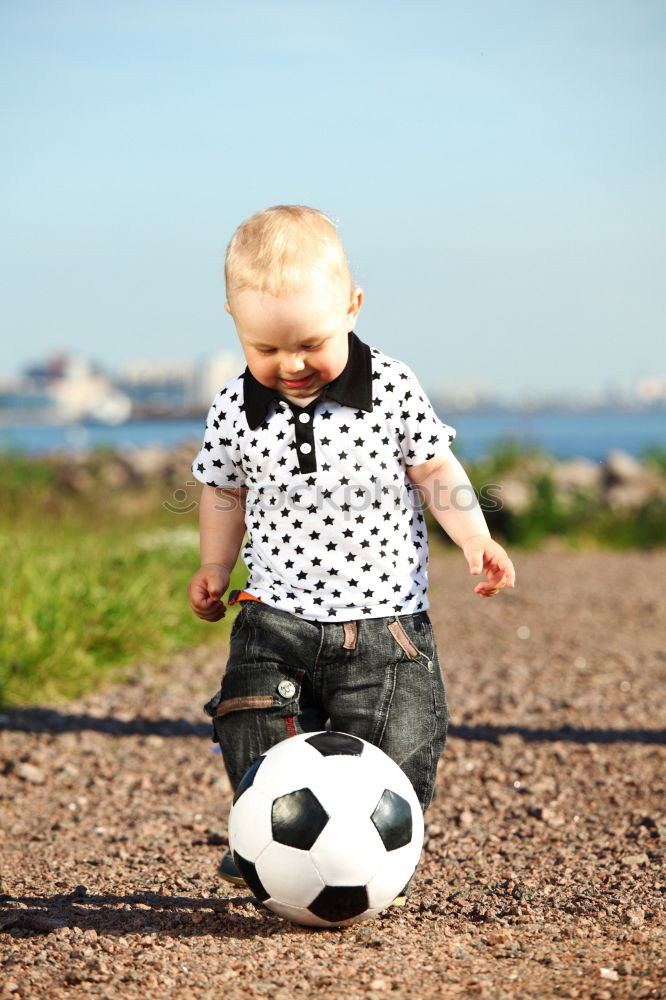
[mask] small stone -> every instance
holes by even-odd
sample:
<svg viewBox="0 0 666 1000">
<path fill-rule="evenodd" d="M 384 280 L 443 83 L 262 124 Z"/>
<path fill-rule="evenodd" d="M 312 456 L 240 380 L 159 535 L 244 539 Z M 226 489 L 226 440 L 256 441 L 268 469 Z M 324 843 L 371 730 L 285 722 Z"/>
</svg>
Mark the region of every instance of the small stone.
<svg viewBox="0 0 666 1000">
<path fill-rule="evenodd" d="M 623 922 L 634 928 L 638 928 L 643 926 L 645 919 L 645 912 L 643 908 L 637 907 L 633 908 L 629 908 L 623 915 Z"/>
<path fill-rule="evenodd" d="M 458 818 L 458 821 L 461 827 L 466 828 L 470 828 L 474 822 L 474 818 L 473 813 L 468 809 L 466 808 L 461 811 Z"/>
<path fill-rule="evenodd" d="M 21 762 L 15 766 L 14 771 L 17 777 L 26 782 L 38 785 L 44 784 L 47 780 L 45 772 L 40 768 L 27 762 Z"/>
<path fill-rule="evenodd" d="M 647 864 L 649 863 L 649 859 L 646 853 L 641 853 L 637 854 L 627 855 L 621 858 L 621 863 L 626 866 L 631 866 Z"/>
<path fill-rule="evenodd" d="M 29 929 L 48 933 L 52 933 L 57 931 L 66 925 L 64 921 L 51 916 L 45 913 L 36 912 L 24 918 L 21 925 Z"/>
<path fill-rule="evenodd" d="M 601 967 L 600 970 L 600 977 L 606 980 L 613 981 L 618 981 L 619 975 L 616 970 L 611 968 Z"/>
<path fill-rule="evenodd" d="M 495 945 L 504 944 L 511 940 L 511 935 L 506 929 L 489 934 L 486 939 L 489 945 Z"/>
</svg>

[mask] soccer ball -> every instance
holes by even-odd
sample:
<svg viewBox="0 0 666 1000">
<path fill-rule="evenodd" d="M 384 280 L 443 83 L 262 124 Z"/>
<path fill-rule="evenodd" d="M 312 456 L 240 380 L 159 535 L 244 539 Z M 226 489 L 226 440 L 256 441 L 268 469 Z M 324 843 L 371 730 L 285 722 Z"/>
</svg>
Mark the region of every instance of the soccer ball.
<svg viewBox="0 0 666 1000">
<path fill-rule="evenodd" d="M 234 861 L 255 897 L 276 913 L 298 923 L 322 927 L 340 926 L 371 917 L 391 903 L 413 875 L 422 850 L 424 827 L 422 810 L 410 781 L 396 763 L 375 746 L 353 735 L 325 731 L 289 737 L 260 756 L 245 773 L 235 794 L 229 821 L 229 842 Z"/>
</svg>

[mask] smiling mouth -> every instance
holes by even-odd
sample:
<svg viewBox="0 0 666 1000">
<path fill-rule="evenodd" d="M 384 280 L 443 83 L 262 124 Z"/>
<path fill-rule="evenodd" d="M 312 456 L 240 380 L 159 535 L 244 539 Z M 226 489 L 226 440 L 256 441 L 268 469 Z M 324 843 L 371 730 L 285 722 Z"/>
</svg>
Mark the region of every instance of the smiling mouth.
<svg viewBox="0 0 666 1000">
<path fill-rule="evenodd" d="M 298 379 L 281 379 L 282 384 L 287 388 L 292 389 L 296 389 L 306 387 L 310 382 L 312 378 L 312 374 L 306 377 Z"/>
</svg>

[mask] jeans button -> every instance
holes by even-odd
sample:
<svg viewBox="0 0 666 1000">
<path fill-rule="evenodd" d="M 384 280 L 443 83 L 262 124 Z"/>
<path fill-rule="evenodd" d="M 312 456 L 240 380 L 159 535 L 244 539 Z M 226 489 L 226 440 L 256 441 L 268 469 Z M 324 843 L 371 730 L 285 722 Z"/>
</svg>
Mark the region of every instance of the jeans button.
<svg viewBox="0 0 666 1000">
<path fill-rule="evenodd" d="M 291 681 L 283 680 L 278 684 L 277 689 L 278 693 L 284 698 L 292 698 L 296 692 L 296 687 Z"/>
</svg>

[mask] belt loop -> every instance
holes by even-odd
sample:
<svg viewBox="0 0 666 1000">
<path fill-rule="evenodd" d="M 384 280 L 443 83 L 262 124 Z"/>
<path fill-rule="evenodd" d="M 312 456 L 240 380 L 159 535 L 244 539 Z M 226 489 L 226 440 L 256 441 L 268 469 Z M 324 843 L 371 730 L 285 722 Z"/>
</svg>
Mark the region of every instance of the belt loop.
<svg viewBox="0 0 666 1000">
<path fill-rule="evenodd" d="M 343 649 L 354 650 L 357 644 L 358 628 L 356 621 L 351 621 L 347 622 L 343 622 L 344 636 Z"/>
</svg>

